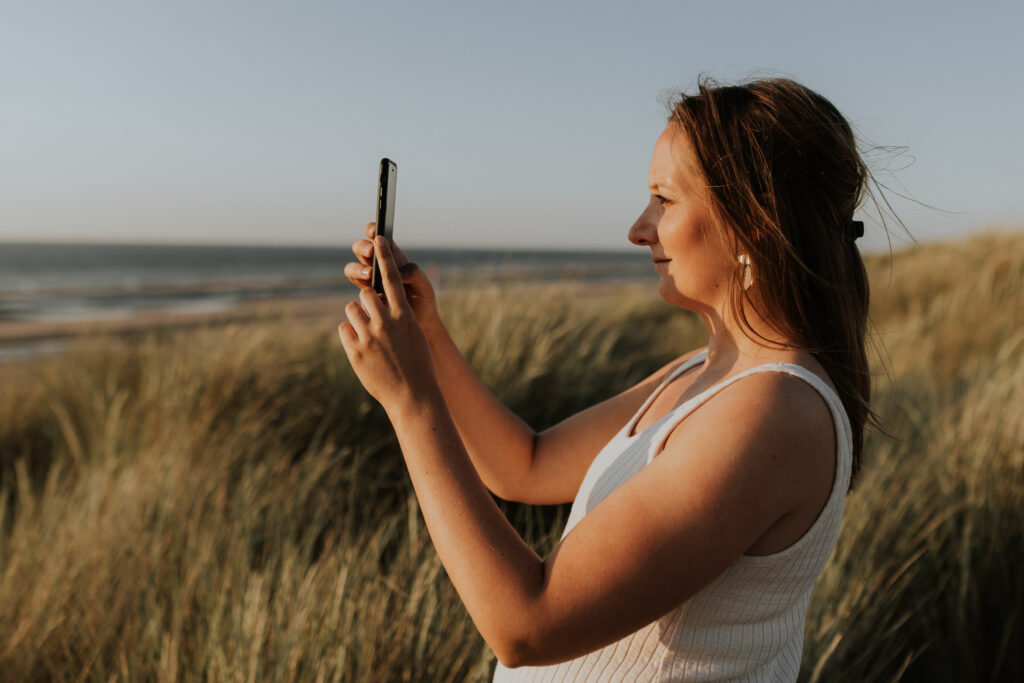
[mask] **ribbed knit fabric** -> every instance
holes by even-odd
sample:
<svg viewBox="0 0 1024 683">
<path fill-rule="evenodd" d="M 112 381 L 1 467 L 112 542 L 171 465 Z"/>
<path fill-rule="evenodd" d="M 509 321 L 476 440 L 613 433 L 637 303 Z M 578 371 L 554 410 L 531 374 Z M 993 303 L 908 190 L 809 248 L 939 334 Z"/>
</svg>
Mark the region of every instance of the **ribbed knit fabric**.
<svg viewBox="0 0 1024 683">
<path fill-rule="evenodd" d="M 757 366 L 726 380 L 682 404 L 636 435 L 629 435 L 638 420 L 668 383 L 705 360 L 706 350 L 672 372 L 652 394 L 637 413 L 598 454 L 586 474 L 575 499 L 562 537 L 567 536 L 584 515 L 652 460 L 677 424 L 697 407 L 734 382 L 756 372 L 784 372 L 806 381 L 824 397 L 832 413 L 836 437 L 836 468 L 830 496 L 816 521 L 798 541 L 778 553 L 761 556 L 743 555 L 721 575 L 675 610 L 624 638 L 597 651 L 557 665 L 508 669 L 498 663 L 493 680 L 497 683 L 575 681 L 796 681 L 800 663 L 806 612 L 814 582 L 826 564 L 838 534 L 851 471 L 852 431 L 845 411 L 836 393 L 814 373 L 798 365 L 779 363 Z"/>
</svg>

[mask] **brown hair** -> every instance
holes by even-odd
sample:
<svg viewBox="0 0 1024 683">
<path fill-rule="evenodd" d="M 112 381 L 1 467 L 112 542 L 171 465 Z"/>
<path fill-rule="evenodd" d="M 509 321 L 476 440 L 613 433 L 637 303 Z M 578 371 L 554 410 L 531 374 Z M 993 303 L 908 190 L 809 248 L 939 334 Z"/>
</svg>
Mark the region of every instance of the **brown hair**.
<svg viewBox="0 0 1024 683">
<path fill-rule="evenodd" d="M 692 144 L 697 164 L 707 182 L 710 201 L 723 247 L 749 256 L 754 286 L 748 291 L 742 287 L 743 267 L 737 260 L 736 276 L 730 285 L 730 298 L 742 328 L 749 335 L 755 334 L 744 312 L 744 304 L 753 307 L 775 330 L 814 355 L 832 379 L 850 421 L 853 434 L 853 475 L 859 471 L 865 422 L 878 423 L 869 406 L 871 383 L 866 351 L 866 339 L 869 292 L 867 276 L 859 250 L 847 234 L 847 225 L 866 192 L 870 174 L 860 154 L 850 124 L 826 98 L 789 79 L 767 79 L 726 87 L 702 77 L 696 94 L 681 94 L 672 99 L 670 122 L 681 126 Z"/>
</svg>

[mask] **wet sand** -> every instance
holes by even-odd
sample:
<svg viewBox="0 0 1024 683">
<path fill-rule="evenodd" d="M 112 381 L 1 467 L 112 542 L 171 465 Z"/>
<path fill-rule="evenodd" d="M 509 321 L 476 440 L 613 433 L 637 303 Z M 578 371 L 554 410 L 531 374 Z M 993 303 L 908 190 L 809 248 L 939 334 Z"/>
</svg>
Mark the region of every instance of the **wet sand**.
<svg viewBox="0 0 1024 683">
<path fill-rule="evenodd" d="M 16 378 L 36 365 L 63 352 L 71 345 L 108 345 L 113 341 L 127 341 L 149 335 L 159 335 L 194 329 L 208 329 L 231 325 L 263 324 L 286 320 L 298 331 L 333 328 L 343 320 L 343 308 L 351 296 L 321 296 L 317 297 L 268 299 L 243 303 L 227 311 L 197 313 L 156 311 L 139 313 L 123 319 L 82 321 L 40 321 L 18 320 L 0 321 L 0 382 Z"/>
<path fill-rule="evenodd" d="M 42 321 L 20 320 L 0 321 L 0 345 L 20 344 L 103 335 L 134 335 L 146 332 L 245 322 L 255 322 L 286 318 L 298 321 L 338 316 L 340 323 L 344 305 L 352 297 L 340 296 L 268 299 L 243 303 L 229 310 L 205 313 L 167 312 L 160 311 L 142 312 L 123 319 L 84 321 Z"/>
<path fill-rule="evenodd" d="M 42 321 L 24 320 L 0 320 L 0 366 L 26 358 L 58 352 L 69 344 L 93 337 L 110 338 L 131 338 L 153 333 L 161 333 L 234 324 L 253 324 L 287 320 L 298 327 L 307 328 L 322 326 L 332 328 L 344 319 L 344 305 L 354 297 L 352 293 L 334 296 L 283 297 L 244 302 L 228 310 L 201 312 L 142 311 L 128 317 L 108 320 Z M 525 291 L 548 290 L 561 287 L 569 288 L 575 301 L 598 299 L 622 290 L 645 286 L 634 280 L 627 280 L 585 284 L 540 282 L 514 284 Z M 445 292 L 456 292 L 466 287 L 442 287 Z M 470 288 L 477 291 L 490 287 L 486 285 Z M 508 283 L 494 287 L 507 290 Z"/>
</svg>

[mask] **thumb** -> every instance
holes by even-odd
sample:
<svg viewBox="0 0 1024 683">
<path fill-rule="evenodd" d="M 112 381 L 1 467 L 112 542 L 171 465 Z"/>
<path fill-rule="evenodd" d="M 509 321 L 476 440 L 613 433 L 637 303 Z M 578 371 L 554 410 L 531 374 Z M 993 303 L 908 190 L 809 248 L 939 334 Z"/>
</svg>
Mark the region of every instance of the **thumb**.
<svg viewBox="0 0 1024 683">
<path fill-rule="evenodd" d="M 400 270 L 401 271 L 410 261 L 396 242 L 392 241 L 390 246 L 394 255 L 395 261 Z"/>
<path fill-rule="evenodd" d="M 427 281 L 427 277 L 420 267 L 415 263 L 409 262 L 399 268 L 399 272 L 403 283 L 410 284 L 420 283 Z"/>
</svg>

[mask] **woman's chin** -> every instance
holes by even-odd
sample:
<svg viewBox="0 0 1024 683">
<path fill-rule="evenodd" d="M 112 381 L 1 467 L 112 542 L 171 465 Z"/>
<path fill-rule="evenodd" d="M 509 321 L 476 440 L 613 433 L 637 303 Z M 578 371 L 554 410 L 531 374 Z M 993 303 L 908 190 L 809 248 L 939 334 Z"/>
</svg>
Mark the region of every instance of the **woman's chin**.
<svg viewBox="0 0 1024 683">
<path fill-rule="evenodd" d="M 672 305 L 694 312 L 701 308 L 698 302 L 679 291 L 671 277 L 662 276 L 659 282 L 658 290 L 661 297 L 664 301 Z"/>
<path fill-rule="evenodd" d="M 676 304 L 682 296 L 675 286 L 673 279 L 669 276 L 662 274 L 659 279 L 658 290 L 660 295 L 666 302 Z"/>
<path fill-rule="evenodd" d="M 659 283 L 658 292 L 662 299 L 667 303 L 677 306 L 682 306 L 683 298 L 676 288 L 672 285 L 671 281 L 663 277 Z"/>
</svg>

